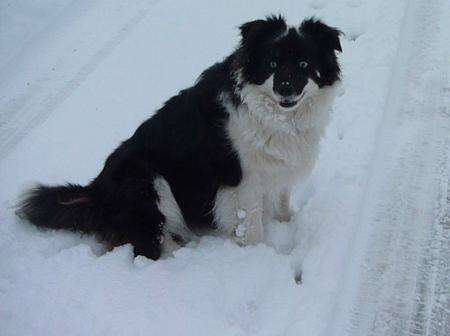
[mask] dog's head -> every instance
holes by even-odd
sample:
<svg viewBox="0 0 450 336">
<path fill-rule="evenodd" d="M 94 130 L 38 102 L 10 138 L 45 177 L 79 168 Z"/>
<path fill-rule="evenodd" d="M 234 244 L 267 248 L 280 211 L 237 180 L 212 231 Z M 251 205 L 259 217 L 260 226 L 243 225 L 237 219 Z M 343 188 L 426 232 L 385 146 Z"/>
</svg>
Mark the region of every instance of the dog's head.
<svg viewBox="0 0 450 336">
<path fill-rule="evenodd" d="M 304 20 L 298 27 L 289 27 L 281 16 L 271 16 L 263 20 L 258 20 L 245 23 L 240 27 L 242 39 L 239 51 L 239 68 L 241 85 L 251 84 L 258 91 L 271 99 L 283 110 L 290 110 L 295 108 L 302 99 L 315 94 L 324 86 L 331 85 L 340 78 L 340 70 L 335 51 L 342 51 L 339 39 L 340 31 L 314 18 Z"/>
</svg>

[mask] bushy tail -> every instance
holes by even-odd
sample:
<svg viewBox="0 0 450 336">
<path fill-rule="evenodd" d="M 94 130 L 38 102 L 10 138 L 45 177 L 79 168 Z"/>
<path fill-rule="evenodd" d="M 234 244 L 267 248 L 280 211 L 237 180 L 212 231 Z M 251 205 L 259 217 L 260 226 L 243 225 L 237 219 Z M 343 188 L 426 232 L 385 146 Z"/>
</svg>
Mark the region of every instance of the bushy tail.
<svg viewBox="0 0 450 336">
<path fill-rule="evenodd" d="M 92 233 L 94 229 L 92 226 L 94 201 L 90 191 L 88 187 L 83 187 L 78 185 L 68 184 L 69 185 L 52 187 L 40 185 L 30 190 L 24 195 L 23 200 L 19 203 L 17 213 L 19 217 L 27 220 L 39 227 L 58 229 L 63 229 L 88 233 Z"/>
</svg>

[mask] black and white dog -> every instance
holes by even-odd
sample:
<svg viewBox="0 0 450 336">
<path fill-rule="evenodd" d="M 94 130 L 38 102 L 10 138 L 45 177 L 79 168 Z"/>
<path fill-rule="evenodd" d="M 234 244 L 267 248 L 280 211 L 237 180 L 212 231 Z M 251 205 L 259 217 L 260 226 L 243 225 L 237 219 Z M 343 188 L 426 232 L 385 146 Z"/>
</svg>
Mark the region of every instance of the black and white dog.
<svg viewBox="0 0 450 336">
<path fill-rule="evenodd" d="M 136 254 L 158 259 L 162 251 L 174 248 L 175 244 L 188 241 L 205 232 L 214 232 L 232 237 L 240 244 L 255 244 L 263 239 L 263 223 L 270 218 L 288 221 L 291 215 L 290 191 L 297 181 L 309 175 L 317 158 L 319 143 L 329 119 L 329 113 L 340 77 L 340 70 L 335 51 L 341 51 L 339 31 L 314 18 L 305 20 L 299 26 L 289 27 L 282 17 L 270 16 L 265 19 L 245 23 L 240 28 L 242 39 L 237 49 L 222 62 L 216 64 L 203 72 L 195 84 L 172 98 L 109 156 L 102 171 L 89 185 L 41 186 L 29 191 L 20 205 L 18 214 L 38 226 L 56 229 L 64 229 L 94 234 L 112 246 L 131 243 Z"/>
</svg>

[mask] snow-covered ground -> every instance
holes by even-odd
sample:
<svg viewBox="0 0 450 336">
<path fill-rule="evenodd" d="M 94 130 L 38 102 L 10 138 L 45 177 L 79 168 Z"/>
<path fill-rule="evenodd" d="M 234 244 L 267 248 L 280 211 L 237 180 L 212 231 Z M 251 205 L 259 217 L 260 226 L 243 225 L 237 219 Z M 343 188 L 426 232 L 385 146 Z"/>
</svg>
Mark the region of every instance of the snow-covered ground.
<svg viewBox="0 0 450 336">
<path fill-rule="evenodd" d="M 100 0 L 55 1 L 0 1 L 0 335 L 306 335 L 311 336 L 350 335 L 450 335 L 450 61 L 450 3 L 446 0 L 401 0 L 221 1 L 197 0 L 122 1 Z M 238 41 L 237 25 L 273 12 L 285 14 L 291 23 L 300 22 L 305 16 L 315 15 L 344 31 L 342 61 L 346 92 L 337 99 L 332 120 L 321 148 L 320 159 L 308 184 L 298 187 L 296 198 L 299 211 L 291 224 L 272 223 L 267 229 L 267 243 L 243 248 L 220 238 L 206 237 L 167 258 L 156 262 L 140 257 L 133 260 L 131 246 L 124 246 L 107 253 L 94 239 L 69 233 L 41 231 L 14 217 L 13 207 L 21 190 L 37 181 L 48 183 L 74 182 L 86 183 L 98 173 L 106 156 L 165 100 L 184 87 L 190 86 L 202 70 L 229 53 Z"/>
</svg>

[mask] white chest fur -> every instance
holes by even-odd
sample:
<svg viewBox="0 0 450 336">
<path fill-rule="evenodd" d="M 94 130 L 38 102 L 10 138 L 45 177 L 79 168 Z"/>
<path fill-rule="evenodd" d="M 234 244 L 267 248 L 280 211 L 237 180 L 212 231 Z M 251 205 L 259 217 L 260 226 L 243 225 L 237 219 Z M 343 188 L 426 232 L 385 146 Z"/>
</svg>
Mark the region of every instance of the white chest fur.
<svg viewBox="0 0 450 336">
<path fill-rule="evenodd" d="M 218 227 L 228 233 L 232 233 L 236 226 L 243 218 L 237 218 L 237 212 L 242 209 L 249 213 L 256 214 L 253 218 L 262 218 L 262 213 L 268 211 L 265 199 L 275 200 L 280 198 L 282 192 L 294 185 L 297 180 L 307 178 L 312 170 L 319 151 L 319 143 L 328 123 L 331 107 L 337 86 L 327 87 L 317 90 L 314 95 L 306 96 L 295 109 L 288 111 L 282 110 L 266 95 L 258 90 L 254 90 L 251 85 L 241 91 L 241 96 L 243 103 L 236 108 L 229 101 L 228 97 L 222 96 L 222 102 L 229 112 L 228 131 L 229 137 L 239 155 L 243 171 L 243 179 L 240 185 L 235 188 L 225 188 L 219 191 L 216 201 L 215 214 Z M 249 237 L 250 243 L 262 239 L 262 232 L 256 232 L 253 239 Z"/>
<path fill-rule="evenodd" d="M 336 86 L 319 89 L 313 96 L 306 96 L 293 111 L 283 111 L 271 99 L 255 90 L 250 86 L 242 90 L 243 104 L 236 108 L 229 104 L 225 104 L 230 114 L 228 125 L 228 133 L 231 140 L 240 157 L 245 175 L 249 169 L 252 174 L 258 174 L 265 179 L 276 179 L 288 175 L 294 175 L 299 178 L 307 177 L 311 171 L 318 154 L 320 140 L 323 135 L 329 119 L 332 102 L 335 95 Z"/>
</svg>

